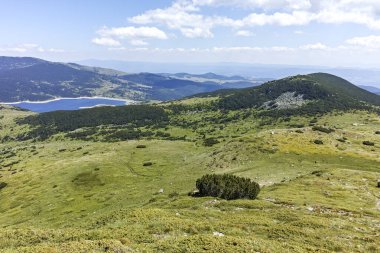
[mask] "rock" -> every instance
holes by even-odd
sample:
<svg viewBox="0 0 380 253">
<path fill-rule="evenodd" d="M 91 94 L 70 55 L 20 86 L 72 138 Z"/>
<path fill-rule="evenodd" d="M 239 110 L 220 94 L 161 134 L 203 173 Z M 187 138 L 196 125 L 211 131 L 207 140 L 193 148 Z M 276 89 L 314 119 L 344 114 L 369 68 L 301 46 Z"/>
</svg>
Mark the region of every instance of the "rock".
<svg viewBox="0 0 380 253">
<path fill-rule="evenodd" d="M 225 235 L 223 233 L 219 232 L 213 232 L 213 235 L 218 237 L 222 237 Z"/>
<path fill-rule="evenodd" d="M 216 199 L 215 199 L 213 200 L 212 200 L 205 202 L 205 205 L 212 206 L 220 203 L 221 202 Z"/>
<path fill-rule="evenodd" d="M 164 193 L 164 189 L 161 188 L 159 191 L 160 194 Z"/>
<path fill-rule="evenodd" d="M 313 207 L 308 207 L 307 210 L 311 212 L 315 210 L 314 209 Z"/>
</svg>

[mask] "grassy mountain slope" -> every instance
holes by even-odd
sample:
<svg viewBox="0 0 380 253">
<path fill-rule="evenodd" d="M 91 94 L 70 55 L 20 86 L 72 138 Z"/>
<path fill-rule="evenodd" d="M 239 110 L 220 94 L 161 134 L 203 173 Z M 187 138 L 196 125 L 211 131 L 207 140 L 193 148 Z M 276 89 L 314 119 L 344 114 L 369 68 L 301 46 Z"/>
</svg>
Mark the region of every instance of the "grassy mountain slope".
<svg viewBox="0 0 380 253">
<path fill-rule="evenodd" d="M 263 111 L 290 111 L 286 109 L 254 107 L 239 109 L 219 109 L 214 106 L 227 97 L 209 97 L 205 96 L 147 106 L 137 106 L 136 114 L 128 107 L 98 109 L 90 109 L 82 112 L 94 116 L 90 125 L 80 112 L 61 112 L 38 115 L 14 110 L 14 116 L 0 119 L 0 123 L 5 131 L 0 146 L 0 181 L 7 184 L 0 191 L 0 225 L 0 252 L 254 252 L 378 252 L 380 248 L 378 230 L 380 226 L 380 196 L 376 184 L 380 174 L 380 134 L 380 117 L 374 110 L 338 109 L 311 116 L 306 114 L 276 115 L 261 115 Z M 258 200 L 227 200 L 190 197 L 186 194 L 194 189 L 196 179 L 207 173 L 228 173 L 253 179 L 262 185 Z M 163 114 L 160 120 L 141 123 L 138 110 Z M 36 129 L 45 130 L 54 129 L 43 140 L 33 135 L 23 141 L 12 141 L 20 136 L 27 136 Z M 315 91 L 306 79 L 304 88 L 299 82 L 293 85 L 301 91 Z M 115 121 L 102 117 L 113 112 Z M 206 145 L 209 138 L 216 140 L 214 145 Z M 363 145 L 364 141 L 373 142 L 373 146 Z M 7 106 L 7 113 L 11 114 L 13 110 Z M 130 118 L 121 116 L 127 111 Z M 315 92 L 317 98 L 326 99 Z M 152 166 L 143 166 L 150 161 Z"/>
<path fill-rule="evenodd" d="M 317 82 L 323 87 L 337 94 L 343 94 L 348 97 L 363 101 L 377 105 L 380 105 L 380 101 L 379 97 L 361 88 L 356 86 L 341 78 L 333 75 L 321 73 L 316 73 L 318 74 L 314 74 L 308 75 Z"/>
<path fill-rule="evenodd" d="M 326 74 L 319 73 L 303 76 L 301 75 L 268 82 L 258 87 L 249 88 L 237 90 L 224 90 L 193 96 L 196 97 L 221 97 L 214 105 L 217 109 L 230 110 L 257 108 L 267 109 L 262 114 L 304 114 L 312 115 L 338 110 L 362 109 L 380 105 L 380 97 L 376 95 L 357 87 L 341 78 Z M 288 110 L 277 110 L 286 108 Z"/>
</svg>

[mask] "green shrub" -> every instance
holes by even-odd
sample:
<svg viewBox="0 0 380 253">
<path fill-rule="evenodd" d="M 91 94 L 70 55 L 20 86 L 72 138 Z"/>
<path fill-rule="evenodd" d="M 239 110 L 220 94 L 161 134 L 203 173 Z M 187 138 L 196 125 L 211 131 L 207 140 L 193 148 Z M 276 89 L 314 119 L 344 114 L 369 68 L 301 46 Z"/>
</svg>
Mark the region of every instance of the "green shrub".
<svg viewBox="0 0 380 253">
<path fill-rule="evenodd" d="M 322 140 L 314 140 L 314 144 L 321 145 L 323 145 L 324 144 Z"/>
<path fill-rule="evenodd" d="M 310 122 L 311 124 L 315 124 L 319 121 L 315 118 L 311 120 Z"/>
<path fill-rule="evenodd" d="M 145 167 L 151 166 L 154 164 L 151 162 L 144 162 L 143 165 Z"/>
<path fill-rule="evenodd" d="M 363 145 L 370 146 L 375 146 L 375 143 L 370 141 L 363 141 Z"/>
<path fill-rule="evenodd" d="M 141 145 L 137 145 L 136 148 L 141 149 L 146 148 L 146 145 L 140 144 Z"/>
<path fill-rule="evenodd" d="M 314 131 L 318 131 L 326 133 L 331 133 L 335 131 L 334 129 L 322 127 L 320 126 L 313 126 L 312 129 Z"/>
<path fill-rule="evenodd" d="M 380 131 L 377 131 L 374 133 L 380 135 Z"/>
<path fill-rule="evenodd" d="M 209 147 L 213 146 L 214 145 L 219 143 L 219 141 L 217 139 L 213 138 L 208 138 L 204 140 L 203 145 Z"/>
<path fill-rule="evenodd" d="M 6 187 L 7 185 L 8 184 L 4 182 L 0 182 L 0 190 Z"/>
<path fill-rule="evenodd" d="M 347 139 L 348 138 L 345 137 L 337 139 L 337 141 L 344 143 L 345 143 Z"/>
<path fill-rule="evenodd" d="M 260 188 L 259 184 L 247 178 L 238 177 L 233 175 L 227 174 L 219 175 L 211 174 L 207 174 L 201 178 L 196 181 L 196 186 L 199 191 L 198 196 L 208 196 L 217 197 L 229 200 L 236 199 L 255 199 L 260 192 Z"/>
</svg>

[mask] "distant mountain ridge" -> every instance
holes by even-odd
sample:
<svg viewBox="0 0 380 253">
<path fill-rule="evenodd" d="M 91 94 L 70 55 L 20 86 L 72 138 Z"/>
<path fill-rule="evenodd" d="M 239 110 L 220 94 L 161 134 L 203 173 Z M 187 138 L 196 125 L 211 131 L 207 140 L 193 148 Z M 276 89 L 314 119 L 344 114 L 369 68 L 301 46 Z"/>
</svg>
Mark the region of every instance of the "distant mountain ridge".
<svg viewBox="0 0 380 253">
<path fill-rule="evenodd" d="M 359 87 L 368 91 L 375 94 L 380 95 L 380 88 L 375 87 L 371 86 L 361 85 Z"/>
<path fill-rule="evenodd" d="M 162 101 L 176 99 L 198 93 L 213 91 L 226 88 L 238 88 L 257 85 L 261 83 L 248 80 L 241 80 L 245 83 L 220 81 L 230 77 L 219 76 L 210 73 L 205 75 L 215 78 L 221 78 L 204 82 L 193 78 L 185 79 L 173 76 L 148 73 L 128 74 L 124 72 L 111 69 L 85 66 L 74 63 L 67 63 L 51 62 L 35 58 L 25 57 L 0 57 L 0 102 L 15 102 L 28 100 L 33 101 L 38 101 L 51 99 L 59 97 L 87 97 L 98 96 L 116 98 L 121 98 L 139 101 L 157 100 Z"/>
</svg>

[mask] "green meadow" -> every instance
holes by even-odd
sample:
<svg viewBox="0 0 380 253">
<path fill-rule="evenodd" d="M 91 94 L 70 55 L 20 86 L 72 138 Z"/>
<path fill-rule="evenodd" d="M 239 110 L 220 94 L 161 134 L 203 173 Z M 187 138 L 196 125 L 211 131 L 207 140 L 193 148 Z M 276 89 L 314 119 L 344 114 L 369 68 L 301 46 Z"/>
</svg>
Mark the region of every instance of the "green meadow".
<svg viewBox="0 0 380 253">
<path fill-rule="evenodd" d="M 2 132 L 0 181 L 7 184 L 0 191 L 0 252 L 263 252 L 380 252 L 380 188 L 376 188 L 380 175 L 380 135 L 374 133 L 380 129 L 380 117 L 376 114 L 365 111 L 331 112 L 318 117 L 296 116 L 286 119 L 266 120 L 252 113 L 243 119 L 240 110 L 227 114 L 214 111 L 172 114 L 169 125 L 153 130 L 167 133 L 174 137 L 187 136 L 181 140 L 150 137 L 121 141 L 108 142 L 97 138 L 86 140 L 68 138 L 62 133 L 57 133 L 45 140 L 30 140 L 16 141 L 14 137 L 29 131 L 29 126 L 17 124 L 18 119 L 32 114 L 3 107 L 1 120 Z M 256 200 L 225 200 L 207 197 L 203 198 L 191 197 L 187 194 L 195 189 L 195 181 L 203 175 L 213 173 L 220 174 L 227 173 L 250 178 L 261 185 L 261 192 Z M 210 99 L 185 99 L 186 104 L 208 104 Z M 330 134 L 312 129 L 313 125 L 334 129 Z M 216 145 L 204 146 L 204 137 L 218 139 Z M 231 120 L 210 123 L 214 118 Z M 363 145 L 363 141 L 375 142 L 374 146 Z M 316 144 L 314 140 L 320 140 L 324 144 Z"/>
</svg>

